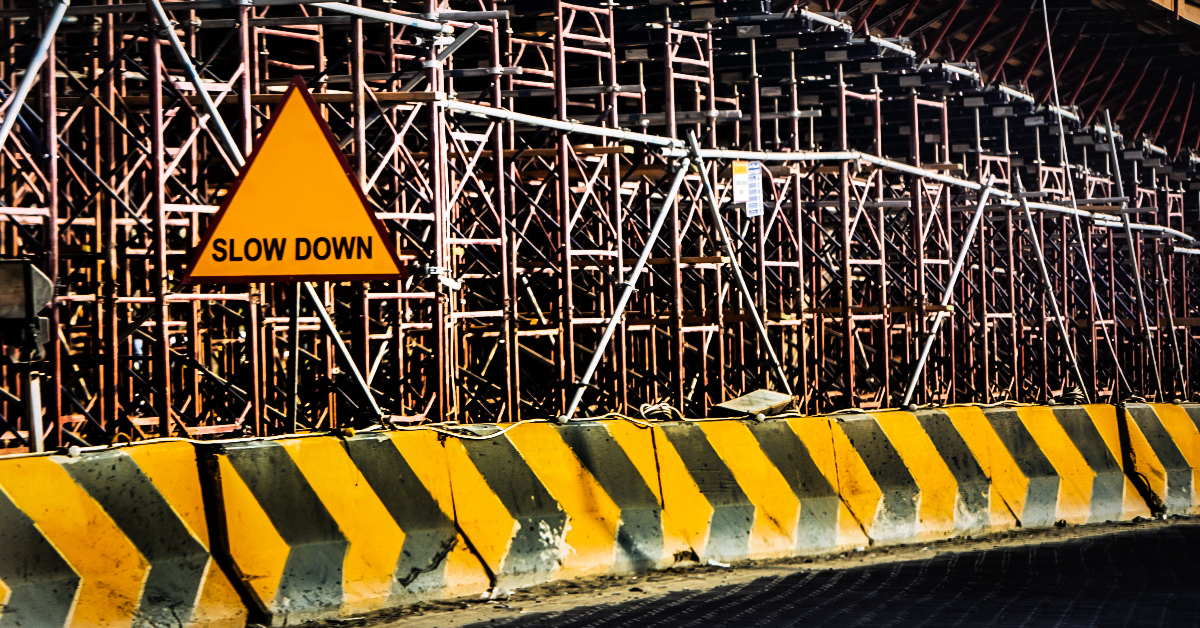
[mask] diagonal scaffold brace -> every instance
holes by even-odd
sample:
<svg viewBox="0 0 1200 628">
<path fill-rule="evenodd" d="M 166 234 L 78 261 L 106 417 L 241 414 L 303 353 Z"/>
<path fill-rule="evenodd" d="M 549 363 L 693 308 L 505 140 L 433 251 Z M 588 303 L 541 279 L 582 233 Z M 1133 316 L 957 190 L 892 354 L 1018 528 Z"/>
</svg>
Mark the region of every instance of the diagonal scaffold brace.
<svg viewBox="0 0 1200 628">
<path fill-rule="evenodd" d="M 749 290 L 737 259 L 737 255 L 732 241 L 725 226 L 724 220 L 720 213 L 720 207 L 713 185 L 705 168 L 700 146 L 693 131 L 688 131 L 688 139 L 692 157 L 700 174 L 712 220 L 717 230 L 734 276 L 746 310 L 750 312 L 758 334 L 761 338 L 766 351 L 771 362 L 776 379 L 790 397 L 793 393 L 779 359 L 775 351 L 755 302 L 754 294 Z"/>
<path fill-rule="evenodd" d="M 682 183 L 688 172 L 690 162 L 689 158 L 681 158 L 676 163 L 671 186 L 665 197 L 641 252 L 628 278 L 624 283 L 624 287 L 605 328 L 599 343 L 583 375 L 577 383 L 569 405 L 565 413 L 558 418 L 559 423 L 566 424 L 573 419 L 584 394 L 600 363 L 604 358 L 606 349 L 623 317 L 628 303 L 636 289 L 637 282 L 645 268 L 662 229 L 670 214 Z"/>
<path fill-rule="evenodd" d="M 936 312 L 932 326 L 925 336 L 921 351 L 906 388 L 901 407 L 909 406 L 923 371 L 939 329 L 943 321 L 951 313 L 944 311 L 953 299 L 955 289 L 970 248 L 970 244 L 980 223 L 989 198 L 994 191 L 993 185 L 995 178 L 993 174 L 980 190 L 977 206 L 962 240 L 963 246 L 961 247 L 939 303 L 943 310 Z"/>
<path fill-rule="evenodd" d="M 18 87 L 3 105 L 4 115 L 3 120 L 0 124 L 0 146 L 4 145 L 24 106 L 25 100 L 40 76 L 40 71 L 48 56 L 50 47 L 53 43 L 59 27 L 70 4 L 69 0 L 59 0 L 55 5 L 29 65 Z"/>
<path fill-rule="evenodd" d="M 1082 392 L 1087 403 L 1091 403 L 1091 398 L 1071 340 L 1060 305 L 1053 289 L 1053 284 L 1044 254 L 1042 238 L 1038 231 L 1027 200 L 1023 183 L 1020 177 L 1016 175 L 1015 179 L 1021 207 L 1028 231 L 1027 235 L 1033 246 L 1042 284 L 1044 298 L 1050 303 L 1055 323 L 1058 329 L 1063 348 L 1068 358 L 1074 379 Z"/>
<path fill-rule="evenodd" d="M 382 419 L 383 413 L 370 388 L 337 330 L 323 302 L 310 282 L 305 281 L 300 284 L 310 301 L 326 333 L 334 343 L 337 353 L 350 372 L 368 404 L 372 417 L 377 421 Z M 299 300 L 297 299 L 292 302 L 298 306 Z M 293 387 L 293 393 L 297 392 Z M 293 362 L 294 366 L 299 363 Z"/>
</svg>

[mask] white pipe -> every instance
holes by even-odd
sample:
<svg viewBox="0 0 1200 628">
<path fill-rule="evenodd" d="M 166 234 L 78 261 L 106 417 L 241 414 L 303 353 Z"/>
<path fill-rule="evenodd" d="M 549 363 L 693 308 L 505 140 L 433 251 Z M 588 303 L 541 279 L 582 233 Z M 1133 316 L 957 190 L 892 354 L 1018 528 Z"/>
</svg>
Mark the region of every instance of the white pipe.
<svg viewBox="0 0 1200 628">
<path fill-rule="evenodd" d="M 454 32 L 453 26 L 386 12 L 368 9 L 352 5 L 328 2 L 312 3 L 311 6 L 358 17 L 392 23 L 428 31 L 450 34 Z"/>
<path fill-rule="evenodd" d="M 755 300 L 746 283 L 737 259 L 737 253 L 726 229 L 713 186 L 705 169 L 699 146 L 694 132 L 688 131 L 688 137 L 692 153 L 697 162 L 711 214 L 712 221 L 720 237 L 734 275 L 746 309 L 750 313 L 774 369 L 776 377 L 788 395 L 792 396 L 793 392 L 787 380 L 786 374 L 770 340 L 769 335 L 760 315 Z M 846 277 L 846 282 L 850 281 L 851 277 Z"/>
<path fill-rule="evenodd" d="M 623 319 L 625 309 L 635 289 L 636 284 L 647 263 L 662 228 L 671 211 L 681 185 L 689 169 L 689 159 L 684 158 L 679 161 L 671 187 L 663 202 L 640 255 L 634 266 L 609 320 L 597 348 L 594 352 L 584 374 L 577 384 L 570 403 L 564 415 L 558 419 L 564 425 L 572 420 L 585 391 L 600 363 L 604 358 L 606 349 L 617 327 Z M 624 364 L 616 367 L 624 369 Z"/>
<path fill-rule="evenodd" d="M 58 28 L 62 21 L 69 4 L 69 0 L 60 0 L 56 5 L 32 59 L 18 88 L 5 104 L 4 117 L 3 121 L 0 125 L 0 148 L 4 145 L 24 105 L 25 100 L 38 78 L 42 66 L 47 58 L 50 47 L 54 40 Z"/>
<path fill-rule="evenodd" d="M 174 27 L 159 0 L 147 0 L 146 3 L 153 13 L 163 33 L 167 36 L 169 42 L 209 116 L 209 124 L 215 125 L 215 134 L 227 155 L 239 169 L 245 165 L 245 160 L 231 133 L 218 112 L 215 104 L 209 95 L 199 74 L 175 32 Z"/>
<path fill-rule="evenodd" d="M 516 122 L 553 129 L 652 145 L 679 148 L 681 152 L 669 156 L 686 157 L 687 153 L 681 149 L 685 146 L 682 141 L 664 137 L 592 126 L 517 113 L 504 109 L 456 101 L 439 101 L 436 106 L 479 115 L 490 118 Z"/>
<path fill-rule="evenodd" d="M 774 152 L 713 149 L 700 149 L 699 154 L 702 159 L 757 161 L 780 163 L 802 162 L 859 161 L 904 174 L 908 174 L 968 190 L 978 191 L 985 187 L 980 183 L 950 176 L 858 151 L 810 151 Z M 664 137 L 561 121 L 513 112 L 509 110 L 455 101 L 441 101 L 436 106 L 491 118 L 587 135 L 662 147 L 661 156 L 680 158 L 688 157 L 691 153 L 684 148 L 682 141 Z M 1123 225 L 1110 215 L 1044 203 L 1028 202 L 1029 208 L 1094 220 L 1098 226 L 1119 227 Z M 1177 230 L 1157 225 L 1141 225 L 1134 223 L 1131 227 L 1135 230 L 1160 233 L 1190 242 L 1197 242 L 1196 238 Z M 998 204 L 1016 208 L 1020 207 L 1016 194 L 994 189 L 989 194 L 999 198 Z"/>
<path fill-rule="evenodd" d="M 307 294 L 327 334 L 333 342 L 334 346 L 368 402 L 374 418 L 379 419 L 384 414 L 376 401 L 370 388 L 337 330 L 326 309 L 325 305 L 309 281 L 301 281 L 301 285 Z"/>
<path fill-rule="evenodd" d="M 992 183 L 995 177 L 992 176 L 984 187 L 978 201 L 976 209 L 968 226 L 967 231 L 962 240 L 962 245 L 944 290 L 940 304 L 944 309 L 953 298 L 953 293 L 976 231 L 981 221 L 988 197 L 993 193 Z M 945 317 L 945 311 L 938 311 L 932 326 L 926 337 L 920 354 L 905 391 L 902 406 L 908 406 L 911 402 L 916 387 L 929 355 L 942 321 Z"/>
</svg>

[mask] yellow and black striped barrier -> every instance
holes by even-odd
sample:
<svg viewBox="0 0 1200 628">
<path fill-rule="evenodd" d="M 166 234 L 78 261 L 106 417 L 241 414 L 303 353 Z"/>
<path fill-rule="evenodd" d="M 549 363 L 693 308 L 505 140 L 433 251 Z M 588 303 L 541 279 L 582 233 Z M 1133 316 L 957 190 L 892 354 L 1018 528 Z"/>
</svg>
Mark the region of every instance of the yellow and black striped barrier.
<svg viewBox="0 0 1200 628">
<path fill-rule="evenodd" d="M 1144 405 L 1129 404 L 1125 407 L 1121 418 L 1128 440 L 1127 451 L 1137 479 L 1145 484 L 1145 491 L 1151 495 L 1155 505 L 1168 514 L 1199 514 L 1200 506 L 1196 492 L 1196 481 L 1200 468 L 1200 406 L 1191 404 L 1183 405 L 1162 404 Z"/>
<path fill-rule="evenodd" d="M 286 625 L 372 611 L 422 599 L 459 596 L 488 589 L 489 580 L 456 529 L 445 450 L 434 432 L 418 431 L 352 438 L 306 437 L 205 446 L 204 452 L 219 498 L 219 522 L 238 580 L 245 589 L 257 615 L 265 616 L 272 625 Z"/>
<path fill-rule="evenodd" d="M 194 447 L 188 442 L 166 442 L 84 454 L 78 457 L 54 456 L 28 457 L 0 460 L 0 613 L 0 626 L 245 626 L 247 611 L 235 588 L 211 556 L 208 525 Z"/>
<path fill-rule="evenodd" d="M 1161 514 L 1200 514 L 1195 487 L 1200 465 L 1200 405 L 1133 405 L 969 407 L 964 406 L 819 417 L 643 423 L 618 419 L 576 422 L 564 427 L 542 422 L 372 433 L 350 437 L 312 436 L 216 443 L 162 442 L 102 451 L 0 460 L 0 624 L 77 625 L 242 625 L 248 618 L 277 626 L 347 616 L 420 600 L 475 595 L 563 578 L 664 568 L 682 561 L 723 562 L 837 552 L 866 545 L 915 542 L 1008 529 L 1122 520 Z"/>
</svg>

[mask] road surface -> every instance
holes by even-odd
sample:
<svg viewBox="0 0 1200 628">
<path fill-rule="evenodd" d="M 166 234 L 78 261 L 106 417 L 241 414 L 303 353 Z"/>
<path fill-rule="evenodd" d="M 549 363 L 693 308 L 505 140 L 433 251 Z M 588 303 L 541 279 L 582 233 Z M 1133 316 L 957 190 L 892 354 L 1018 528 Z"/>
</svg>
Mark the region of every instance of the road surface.
<svg viewBox="0 0 1200 628">
<path fill-rule="evenodd" d="M 519 628 L 628 627 L 662 626 L 707 628 L 761 626 L 1031 626 L 1200 626 L 1200 520 L 1074 527 L 1033 533 L 1016 532 L 973 541 L 965 539 L 913 547 L 872 549 L 808 562 L 727 568 L 708 566 L 657 574 L 547 585 L 497 600 L 423 606 L 398 617 L 346 622 L 339 624 L 402 628 L 501 627 Z"/>
</svg>

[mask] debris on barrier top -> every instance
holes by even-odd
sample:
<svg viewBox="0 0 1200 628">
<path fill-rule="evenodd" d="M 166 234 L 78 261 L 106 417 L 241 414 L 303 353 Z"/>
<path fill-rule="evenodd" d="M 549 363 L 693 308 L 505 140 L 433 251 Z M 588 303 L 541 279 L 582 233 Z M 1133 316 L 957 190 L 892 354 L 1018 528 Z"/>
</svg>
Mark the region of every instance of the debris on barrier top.
<svg viewBox="0 0 1200 628">
<path fill-rule="evenodd" d="M 727 417 L 762 414 L 770 416 L 787 410 L 794 400 L 792 396 L 782 393 L 763 389 L 759 389 L 748 394 L 713 406 L 709 413 L 715 417 Z"/>
</svg>

